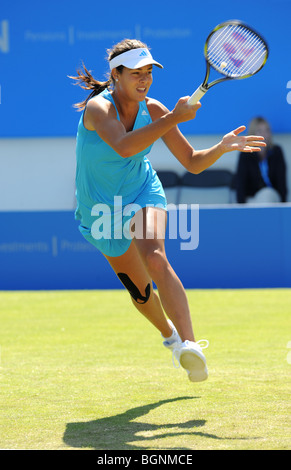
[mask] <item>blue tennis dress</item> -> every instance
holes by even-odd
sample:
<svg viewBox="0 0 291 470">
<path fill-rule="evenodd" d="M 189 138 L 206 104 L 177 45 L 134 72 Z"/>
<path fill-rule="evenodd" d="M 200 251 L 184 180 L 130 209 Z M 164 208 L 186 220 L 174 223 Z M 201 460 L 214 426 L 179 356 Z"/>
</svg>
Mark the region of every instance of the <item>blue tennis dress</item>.
<svg viewBox="0 0 291 470">
<path fill-rule="evenodd" d="M 158 177 L 146 155 L 150 152 L 152 145 L 141 152 L 131 157 L 123 158 L 101 139 L 95 130 L 91 131 L 86 129 L 83 124 L 84 110 L 78 125 L 76 152 L 77 161 L 76 178 L 76 193 L 77 205 L 75 213 L 75 218 L 80 221 L 79 230 L 84 237 L 105 255 L 114 257 L 124 254 L 129 247 L 132 240 L 129 229 L 130 220 L 140 208 L 151 206 L 162 208 L 166 210 L 167 202 L 163 188 Z M 134 125 L 133 130 L 146 126 L 152 122 L 146 103 L 144 101 L 139 103 L 139 110 Z M 117 114 L 117 119 L 121 120 L 111 94 L 107 89 L 98 95 L 112 102 L 115 107 Z"/>
</svg>

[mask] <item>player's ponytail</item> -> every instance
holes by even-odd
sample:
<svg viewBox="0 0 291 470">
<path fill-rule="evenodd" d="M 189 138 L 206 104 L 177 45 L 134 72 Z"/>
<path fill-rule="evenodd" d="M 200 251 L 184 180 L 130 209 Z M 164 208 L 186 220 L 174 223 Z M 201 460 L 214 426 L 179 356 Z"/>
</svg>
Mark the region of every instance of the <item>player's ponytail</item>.
<svg viewBox="0 0 291 470">
<path fill-rule="evenodd" d="M 95 79 L 92 75 L 90 71 L 89 72 L 83 63 L 83 69 L 77 69 L 77 76 L 69 76 L 70 79 L 77 80 L 75 84 L 86 90 L 92 90 L 87 98 L 81 102 L 74 104 L 74 107 L 81 111 L 85 108 L 88 101 L 93 97 L 97 95 L 106 89 L 110 87 L 112 81 L 111 77 L 106 81 L 102 82 Z"/>
</svg>

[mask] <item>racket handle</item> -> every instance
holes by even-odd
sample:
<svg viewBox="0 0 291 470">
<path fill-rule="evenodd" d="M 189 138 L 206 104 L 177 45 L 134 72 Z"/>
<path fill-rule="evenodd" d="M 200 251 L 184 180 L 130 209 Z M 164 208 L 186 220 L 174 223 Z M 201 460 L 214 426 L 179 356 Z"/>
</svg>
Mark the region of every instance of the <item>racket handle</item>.
<svg viewBox="0 0 291 470">
<path fill-rule="evenodd" d="M 189 105 L 194 105 L 203 97 L 207 90 L 201 84 L 197 89 L 192 95 L 189 99 L 188 102 Z"/>
</svg>

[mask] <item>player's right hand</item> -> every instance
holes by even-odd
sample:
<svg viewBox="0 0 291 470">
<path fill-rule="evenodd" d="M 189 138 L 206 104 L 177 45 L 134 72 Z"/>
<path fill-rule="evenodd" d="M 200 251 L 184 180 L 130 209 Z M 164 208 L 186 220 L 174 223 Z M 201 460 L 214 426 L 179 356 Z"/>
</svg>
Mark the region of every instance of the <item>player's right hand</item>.
<svg viewBox="0 0 291 470">
<path fill-rule="evenodd" d="M 188 102 L 190 96 L 186 96 L 179 99 L 173 111 L 173 113 L 177 119 L 178 121 L 176 122 L 185 122 L 193 119 L 197 116 L 196 115 L 197 110 L 201 107 L 201 103 L 199 101 L 194 105 L 189 105 Z"/>
</svg>

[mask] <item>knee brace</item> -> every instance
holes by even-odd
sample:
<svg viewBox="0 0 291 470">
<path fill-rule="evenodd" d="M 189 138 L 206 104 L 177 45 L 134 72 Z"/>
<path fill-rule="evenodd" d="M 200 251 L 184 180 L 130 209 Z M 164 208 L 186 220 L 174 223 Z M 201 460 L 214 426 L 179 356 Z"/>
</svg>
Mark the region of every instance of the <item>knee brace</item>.
<svg viewBox="0 0 291 470">
<path fill-rule="evenodd" d="M 137 303 L 141 304 L 145 304 L 148 300 L 150 296 L 150 283 L 146 286 L 145 291 L 145 296 L 142 295 L 137 287 L 132 281 L 127 274 L 123 273 L 118 273 L 117 275 L 125 287 L 129 292 L 132 297 Z"/>
</svg>

